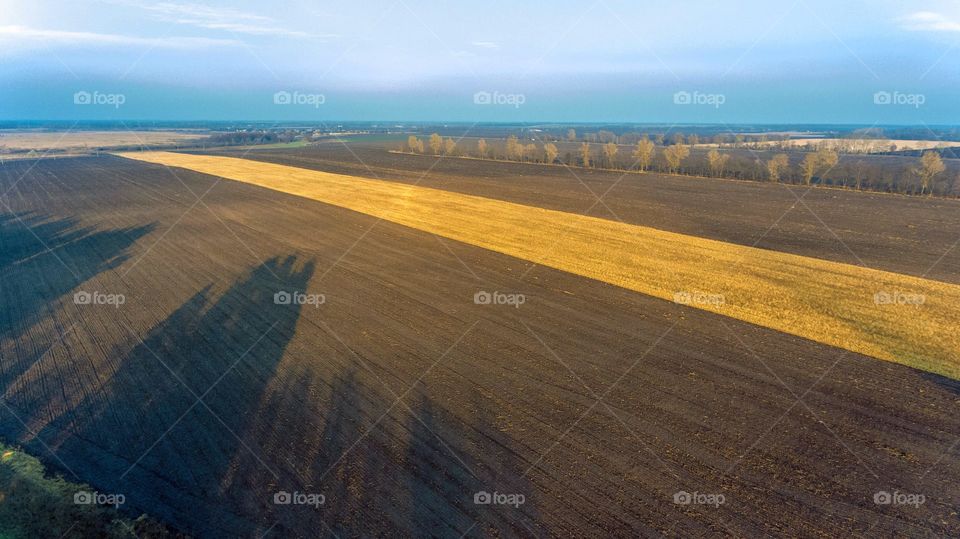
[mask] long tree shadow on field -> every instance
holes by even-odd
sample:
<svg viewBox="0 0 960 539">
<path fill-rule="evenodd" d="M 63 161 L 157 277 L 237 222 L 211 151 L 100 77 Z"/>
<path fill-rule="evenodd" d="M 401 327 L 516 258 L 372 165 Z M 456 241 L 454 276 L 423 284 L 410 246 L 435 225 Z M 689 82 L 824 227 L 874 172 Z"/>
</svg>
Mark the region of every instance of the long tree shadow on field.
<svg viewBox="0 0 960 539">
<path fill-rule="evenodd" d="M 286 465 L 279 480 L 273 481 L 261 469 L 248 488 L 260 491 L 258 496 L 266 501 L 261 516 L 261 533 L 268 532 L 269 537 L 322 537 L 334 529 L 339 536 L 373 536 L 378 531 L 397 529 L 404 507 L 398 493 L 402 494 L 401 471 L 394 463 L 403 457 L 402 449 L 383 435 L 383 428 L 395 434 L 396 422 L 387 417 L 373 430 L 368 430 L 390 406 L 377 381 L 365 376 L 358 365 L 343 365 L 331 350 L 307 364 L 294 365 L 263 412 L 271 417 L 260 424 L 274 426 L 279 432 L 270 433 L 266 427 L 259 435 L 266 438 L 273 436 L 276 440 L 271 448 Z M 298 504 L 274 504 L 271 496 L 276 492 L 319 494 L 326 498 L 321 507 Z M 297 439 L 299 443 L 289 443 L 289 439 Z M 269 482 L 269 489 L 261 488 Z"/>
<path fill-rule="evenodd" d="M 81 226 L 76 218 L 52 219 L 35 213 L 0 214 L 0 337 L 0 350 L 8 351 L 0 359 L 0 387 L 5 389 L 38 359 L 40 346 L 13 346 L 12 340 L 51 311 L 51 304 L 59 300 L 93 277 L 116 268 L 129 258 L 128 250 L 139 240 L 154 230 L 155 224 L 132 227 L 102 230 Z M 54 343 L 60 335 L 49 335 L 49 340 Z"/>
<path fill-rule="evenodd" d="M 522 470 L 514 465 L 515 457 L 502 452 L 503 448 L 489 442 L 496 436 L 493 425 L 486 413 L 474 413 L 468 425 L 446 414 L 425 397 L 421 397 L 408 422 L 411 434 L 408 450 L 406 477 L 412 501 L 410 515 L 410 532 L 415 536 L 460 537 L 469 531 L 476 536 L 499 536 L 522 537 L 531 535 L 522 522 L 533 509 L 531 488 L 520 477 Z M 485 496 L 491 499 L 495 495 L 523 494 L 523 505 L 513 506 L 485 502 Z M 460 431 L 458 436 L 449 436 L 452 426 Z M 503 480 L 503 476 L 511 477 L 509 483 Z M 473 408 L 478 412 L 490 408 Z"/>
<path fill-rule="evenodd" d="M 321 516 L 326 526 L 339 536 L 371 536 L 393 527 L 403 510 L 399 479 L 402 471 L 395 464 L 402 456 L 402 449 L 390 441 L 396 437 L 398 425 L 389 413 L 374 427 L 374 423 L 389 409 L 392 401 L 384 392 L 379 383 L 357 371 L 362 367 L 356 366 L 337 378 L 331 391 L 330 408 L 325 413 L 326 422 L 319 440 L 319 448 L 309 464 L 312 487 L 321 490 L 327 498 Z M 364 379 L 371 385 L 365 386 Z"/>
<path fill-rule="evenodd" d="M 459 455 L 450 455 L 435 437 L 434 433 L 437 428 L 434 406 L 427 398 L 421 396 L 420 403 L 414 409 L 415 416 L 411 414 L 407 424 L 411 434 L 405 461 L 406 483 L 410 493 L 409 524 L 410 532 L 417 537 L 462 535 L 472 524 L 469 515 L 473 511 L 467 504 L 472 502 L 472 494 L 482 490 L 479 479 L 473 475 L 475 471 L 466 468 Z"/>
<path fill-rule="evenodd" d="M 225 494 L 224 479 L 232 473 L 250 473 L 254 470 L 231 470 L 237 454 L 250 456 L 242 463 L 271 471 L 277 467 L 271 456 L 263 453 L 259 441 L 245 437 L 256 415 L 258 402 L 294 334 L 302 306 L 275 303 L 275 293 L 304 291 L 314 271 L 313 261 L 297 266 L 295 257 L 268 260 L 212 301 L 209 288 L 198 292 L 134 346 L 101 392 L 95 393 L 46 428 L 40 437 L 48 442 L 75 472 L 101 490 L 124 493 L 132 506 L 178 524 L 199 535 L 240 535 L 252 525 Z"/>
<path fill-rule="evenodd" d="M 363 537 L 384 536 L 411 537 L 460 537 L 470 530 L 473 535 L 532 536 L 536 521 L 531 488 L 519 478 L 522 470 L 488 429 L 493 428 L 488 408 L 477 408 L 479 417 L 464 421 L 436 405 L 426 394 L 413 391 L 387 413 L 397 397 L 355 363 L 335 376 L 323 415 L 325 423 L 320 436 L 290 452 L 289 460 L 300 470 L 293 483 L 282 483 L 285 490 L 324 494 L 325 502 L 319 509 L 288 504 L 270 509 L 271 536 Z M 474 504 L 477 493 L 522 493 L 527 501 L 521 508 Z M 417 389 L 429 391 L 420 384 Z"/>
</svg>

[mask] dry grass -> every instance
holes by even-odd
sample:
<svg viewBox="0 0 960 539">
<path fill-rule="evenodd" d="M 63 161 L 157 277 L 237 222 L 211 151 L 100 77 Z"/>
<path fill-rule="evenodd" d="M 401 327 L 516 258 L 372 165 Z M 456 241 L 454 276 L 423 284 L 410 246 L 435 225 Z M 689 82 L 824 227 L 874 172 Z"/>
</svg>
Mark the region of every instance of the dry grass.
<svg viewBox="0 0 960 539">
<path fill-rule="evenodd" d="M 163 146 L 197 139 L 207 135 L 202 134 L 167 131 L 85 131 L 63 132 L 39 131 L 0 131 L 0 153 L 34 150 L 40 152 L 52 150 L 75 153 L 97 148 L 110 148 L 142 145 L 153 146 Z"/>
<path fill-rule="evenodd" d="M 674 300 L 679 292 L 710 294 L 723 302 L 703 302 L 692 306 L 844 349 L 960 379 L 960 336 L 955 330 L 960 324 L 960 286 L 899 274 L 716 241 L 607 220 L 422 187 L 233 158 L 157 152 L 121 154 L 128 158 L 190 169 L 328 203 L 435 234 L 667 300 Z M 923 296 L 923 305 L 878 305 L 874 300 L 877 292 Z"/>
</svg>

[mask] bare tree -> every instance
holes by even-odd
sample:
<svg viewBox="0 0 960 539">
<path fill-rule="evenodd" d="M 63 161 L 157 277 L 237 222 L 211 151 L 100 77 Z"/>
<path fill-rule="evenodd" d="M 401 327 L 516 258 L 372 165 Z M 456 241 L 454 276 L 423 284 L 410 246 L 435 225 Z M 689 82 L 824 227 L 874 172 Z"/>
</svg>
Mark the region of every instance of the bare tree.
<svg viewBox="0 0 960 539">
<path fill-rule="evenodd" d="M 801 164 L 802 176 L 804 184 L 808 186 L 811 182 L 813 177 L 816 173 L 818 166 L 818 160 L 815 153 L 808 153 L 804 158 Z"/>
<path fill-rule="evenodd" d="M 836 166 L 839 161 L 839 156 L 837 152 L 831 149 L 823 149 L 817 152 L 821 173 L 824 174 Z"/>
<path fill-rule="evenodd" d="M 591 167 L 591 151 L 589 143 L 585 142 L 581 144 L 580 151 L 581 160 L 584 167 Z"/>
<path fill-rule="evenodd" d="M 695 146 L 700 143 L 699 142 L 699 136 L 695 134 L 691 134 L 688 138 L 688 142 L 691 146 Z"/>
<path fill-rule="evenodd" d="M 438 155 L 442 149 L 443 143 L 441 136 L 436 133 L 430 134 L 429 142 L 429 146 L 433 154 Z"/>
<path fill-rule="evenodd" d="M 515 135 L 511 135 L 507 138 L 506 145 L 506 151 L 508 159 L 515 160 L 522 160 L 523 154 L 523 146 Z"/>
<path fill-rule="evenodd" d="M 802 171 L 804 184 L 809 185 L 814 177 L 820 172 L 825 173 L 838 164 L 839 156 L 836 151 L 826 148 L 822 148 L 813 153 L 808 153 L 805 157 L 802 163 Z"/>
<path fill-rule="evenodd" d="M 678 172 L 683 162 L 689 155 L 689 147 L 683 144 L 674 144 L 665 149 L 663 153 L 667 163 L 669 172 L 674 173 Z"/>
<path fill-rule="evenodd" d="M 772 182 L 778 182 L 781 178 L 784 172 L 786 172 L 789 166 L 789 157 L 785 154 L 781 153 L 773 156 L 766 164 L 767 171 L 769 180 Z"/>
<path fill-rule="evenodd" d="M 487 143 L 485 139 L 480 139 L 477 143 L 477 147 L 478 155 L 481 159 L 487 157 L 488 151 L 488 147 Z"/>
<path fill-rule="evenodd" d="M 854 187 L 858 190 L 861 189 L 862 181 L 864 173 L 864 168 L 865 164 L 863 160 L 858 160 L 855 165 L 854 169 L 855 173 L 855 183 Z"/>
<path fill-rule="evenodd" d="M 423 153 L 424 149 L 423 141 L 414 135 L 410 135 L 407 140 L 407 144 L 411 152 L 418 153 Z"/>
<path fill-rule="evenodd" d="M 602 150 L 604 161 L 604 165 L 609 168 L 614 168 L 614 160 L 618 152 L 618 146 L 613 142 L 609 142 L 603 145 Z"/>
<path fill-rule="evenodd" d="M 555 162 L 559 154 L 559 151 L 554 143 L 548 143 L 544 145 L 544 151 L 545 163 L 551 164 Z"/>
<path fill-rule="evenodd" d="M 708 164 L 711 174 L 718 177 L 722 176 L 726 164 L 729 158 L 729 154 L 722 154 L 715 149 L 711 149 L 707 154 Z"/>
<path fill-rule="evenodd" d="M 448 138 L 444 140 L 444 155 L 454 155 L 456 151 L 456 142 L 452 138 Z"/>
<path fill-rule="evenodd" d="M 604 143 L 613 142 L 617 142 L 617 135 L 612 132 L 604 130 L 600 130 L 597 134 L 597 138 L 599 142 Z"/>
<path fill-rule="evenodd" d="M 524 160 L 528 160 L 533 161 L 537 153 L 537 146 L 534 142 L 523 146 L 523 152 Z"/>
<path fill-rule="evenodd" d="M 567 131 L 566 137 L 569 142 L 575 142 L 577 138 L 576 131 L 572 128 Z"/>
<path fill-rule="evenodd" d="M 945 166 L 939 153 L 935 151 L 927 151 L 922 154 L 919 166 L 914 170 L 920 181 L 921 187 L 921 195 L 928 191 L 932 197 L 933 191 L 932 185 L 935 178 L 945 171 Z"/>
<path fill-rule="evenodd" d="M 647 135 L 644 135 L 637 143 L 632 155 L 638 164 L 641 171 L 645 171 L 652 161 L 655 151 L 655 146 L 653 142 L 648 139 Z"/>
</svg>

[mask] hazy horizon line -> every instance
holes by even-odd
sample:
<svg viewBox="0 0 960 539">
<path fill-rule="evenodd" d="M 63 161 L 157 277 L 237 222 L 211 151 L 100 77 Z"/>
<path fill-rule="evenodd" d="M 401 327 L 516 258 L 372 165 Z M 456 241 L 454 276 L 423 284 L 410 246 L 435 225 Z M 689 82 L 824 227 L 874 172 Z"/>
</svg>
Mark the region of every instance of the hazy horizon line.
<svg viewBox="0 0 960 539">
<path fill-rule="evenodd" d="M 286 124 L 306 124 L 313 125 L 336 124 L 371 124 L 390 123 L 420 125 L 493 125 L 504 126 L 515 125 L 532 127 L 539 126 L 672 126 L 701 126 L 705 127 L 728 126 L 753 126 L 864 127 L 872 129 L 888 127 L 913 127 L 917 128 L 944 127 L 960 128 L 960 123 L 886 123 L 882 124 L 854 123 L 796 122 L 663 122 L 636 122 L 632 121 L 610 122 L 585 120 L 581 121 L 480 121 L 458 120 L 422 120 L 400 119 L 359 120 L 351 119 L 311 120 L 236 119 L 224 120 L 200 119 L 178 120 L 141 118 L 117 120 L 113 119 L 0 119 L 0 125 L 22 123 L 71 124 L 77 126 L 93 124 L 117 124 L 140 123 L 167 124 L 225 124 L 236 123 L 281 125 Z"/>
</svg>

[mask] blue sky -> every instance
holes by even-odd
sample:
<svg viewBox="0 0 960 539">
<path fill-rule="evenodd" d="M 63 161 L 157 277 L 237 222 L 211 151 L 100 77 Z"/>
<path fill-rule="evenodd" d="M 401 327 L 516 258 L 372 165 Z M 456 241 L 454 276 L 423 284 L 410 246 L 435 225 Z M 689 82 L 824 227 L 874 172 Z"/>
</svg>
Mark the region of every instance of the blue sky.
<svg viewBox="0 0 960 539">
<path fill-rule="evenodd" d="M 359 2 L 199 2 L 119 0 L 88 2 L 0 0 L 0 119 L 311 120 L 415 120 L 556 122 L 565 121 L 630 122 L 960 124 L 960 1 L 923 2 L 798 0 L 721 2 L 693 0 L 668 3 L 618 0 L 457 2 L 434 0 L 378 0 Z M 75 102 L 78 91 L 92 95 L 90 102 Z M 291 104 L 275 98 L 276 92 L 289 92 Z"/>
</svg>

